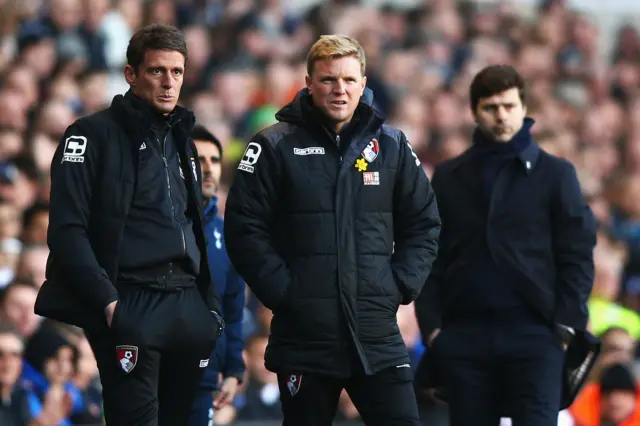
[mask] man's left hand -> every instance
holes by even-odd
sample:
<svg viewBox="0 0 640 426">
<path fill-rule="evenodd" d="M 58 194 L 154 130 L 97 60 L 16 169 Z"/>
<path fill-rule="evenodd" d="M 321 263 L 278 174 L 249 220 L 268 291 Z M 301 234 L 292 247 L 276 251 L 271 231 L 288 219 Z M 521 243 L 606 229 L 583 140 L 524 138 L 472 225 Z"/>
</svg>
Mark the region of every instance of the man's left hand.
<svg viewBox="0 0 640 426">
<path fill-rule="evenodd" d="M 215 409 L 220 409 L 225 406 L 232 402 L 237 392 L 239 385 L 238 379 L 234 377 L 228 377 L 223 380 L 222 385 L 220 391 L 215 398 L 213 404 Z"/>
</svg>

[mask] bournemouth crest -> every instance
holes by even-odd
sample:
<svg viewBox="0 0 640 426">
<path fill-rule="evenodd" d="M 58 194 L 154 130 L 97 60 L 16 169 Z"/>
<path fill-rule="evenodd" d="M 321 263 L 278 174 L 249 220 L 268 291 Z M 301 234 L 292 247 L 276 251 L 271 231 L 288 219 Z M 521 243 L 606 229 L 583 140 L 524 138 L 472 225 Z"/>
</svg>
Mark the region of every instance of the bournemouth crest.
<svg viewBox="0 0 640 426">
<path fill-rule="evenodd" d="M 297 394 L 300 388 L 302 380 L 302 375 L 296 374 L 291 374 L 288 379 L 287 383 L 287 387 L 291 395 L 294 396 Z"/>
<path fill-rule="evenodd" d="M 366 147 L 362 152 L 362 155 L 366 161 L 370 163 L 374 161 L 377 157 L 379 152 L 379 142 L 374 137 L 369 143 Z"/>
<path fill-rule="evenodd" d="M 116 347 L 116 351 L 117 359 L 123 371 L 127 374 L 131 372 L 135 367 L 137 363 L 138 357 L 138 347 L 134 346 L 122 345 Z"/>
</svg>

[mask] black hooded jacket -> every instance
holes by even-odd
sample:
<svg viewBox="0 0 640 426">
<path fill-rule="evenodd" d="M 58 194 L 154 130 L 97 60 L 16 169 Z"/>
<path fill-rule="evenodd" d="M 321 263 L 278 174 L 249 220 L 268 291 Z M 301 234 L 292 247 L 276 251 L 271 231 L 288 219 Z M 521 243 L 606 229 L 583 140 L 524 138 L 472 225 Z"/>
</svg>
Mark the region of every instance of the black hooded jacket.
<svg viewBox="0 0 640 426">
<path fill-rule="evenodd" d="M 276 115 L 279 123 L 258 133 L 248 144 L 227 200 L 225 219 L 225 236 L 229 258 L 260 301 L 274 313 L 265 365 L 272 371 L 312 372 L 343 377 L 351 374 L 352 361 L 358 357 L 367 373 L 410 362 L 396 320 L 397 309 L 401 303 L 408 304 L 417 297 L 427 277 L 436 254 L 440 223 L 436 202 L 426 174 L 402 132 L 386 125 L 372 107 L 373 93 L 366 89 L 352 122 L 338 135 L 326 129 L 313 108 L 308 91 L 304 90 Z"/>
<path fill-rule="evenodd" d="M 53 158 L 51 173 L 51 203 L 48 242 L 50 254 L 47 264 L 46 281 L 40 290 L 35 310 L 40 315 L 92 330 L 106 329 L 107 325 L 104 313 L 105 306 L 117 297 L 116 281 L 123 269 L 133 270 L 176 261 L 196 276 L 197 285 L 209 309 L 218 312 L 218 302 L 208 265 L 202 215 L 201 173 L 194 142 L 189 135 L 195 121 L 193 113 L 176 106 L 164 132 L 174 142 L 164 147 L 156 141 L 158 118 L 128 93 L 116 96 L 109 108 L 78 120 L 67 129 Z"/>
</svg>

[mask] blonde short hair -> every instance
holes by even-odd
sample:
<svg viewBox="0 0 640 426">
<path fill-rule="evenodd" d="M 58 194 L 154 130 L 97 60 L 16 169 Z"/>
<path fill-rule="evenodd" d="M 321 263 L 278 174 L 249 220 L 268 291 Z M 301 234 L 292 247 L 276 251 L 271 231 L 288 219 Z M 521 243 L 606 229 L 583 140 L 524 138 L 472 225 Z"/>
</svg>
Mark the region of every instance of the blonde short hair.
<svg viewBox="0 0 640 426">
<path fill-rule="evenodd" d="M 362 75 L 365 75 L 366 61 L 364 50 L 357 40 L 349 36 L 343 35 L 322 35 L 312 46 L 307 56 L 307 72 L 310 77 L 313 73 L 315 62 L 319 60 L 323 60 L 337 57 L 354 56 L 360 61 Z"/>
</svg>

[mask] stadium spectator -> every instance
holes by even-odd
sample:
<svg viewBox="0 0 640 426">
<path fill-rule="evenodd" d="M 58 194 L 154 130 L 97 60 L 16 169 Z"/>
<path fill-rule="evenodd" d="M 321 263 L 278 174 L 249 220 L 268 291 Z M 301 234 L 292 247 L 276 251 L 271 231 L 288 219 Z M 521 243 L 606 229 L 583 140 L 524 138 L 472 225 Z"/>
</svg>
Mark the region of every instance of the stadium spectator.
<svg viewBox="0 0 640 426">
<path fill-rule="evenodd" d="M 584 388 L 580 396 L 571 407 L 569 411 L 573 418 L 575 426 L 598 426 L 602 425 L 631 426 L 640 424 L 640 387 L 627 365 L 616 363 L 606 368 L 598 382 L 590 384 Z"/>
</svg>

